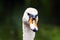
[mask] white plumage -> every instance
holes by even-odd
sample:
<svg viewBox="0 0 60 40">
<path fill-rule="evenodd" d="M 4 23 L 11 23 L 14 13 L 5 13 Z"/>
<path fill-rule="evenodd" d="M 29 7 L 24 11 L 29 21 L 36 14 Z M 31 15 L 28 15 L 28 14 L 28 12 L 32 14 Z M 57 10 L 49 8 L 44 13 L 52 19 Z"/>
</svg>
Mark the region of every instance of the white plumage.
<svg viewBox="0 0 60 40">
<path fill-rule="evenodd" d="M 33 23 L 36 22 L 36 24 L 38 23 L 38 16 L 35 18 L 36 19 L 36 21 L 33 20 L 32 16 L 31 17 L 29 17 L 28 13 L 34 16 L 38 14 L 38 11 L 35 8 L 28 8 L 25 11 L 23 15 L 23 18 L 22 18 L 22 28 L 23 28 L 23 40 L 34 40 L 35 37 L 35 32 L 33 32 L 38 30 L 38 27 Z M 31 20 L 29 19 L 32 18 Z M 35 28 L 36 30 L 34 30 Z M 33 21 L 32 20 L 33 20 Z M 34 30 L 34 31 L 33 30 Z"/>
</svg>

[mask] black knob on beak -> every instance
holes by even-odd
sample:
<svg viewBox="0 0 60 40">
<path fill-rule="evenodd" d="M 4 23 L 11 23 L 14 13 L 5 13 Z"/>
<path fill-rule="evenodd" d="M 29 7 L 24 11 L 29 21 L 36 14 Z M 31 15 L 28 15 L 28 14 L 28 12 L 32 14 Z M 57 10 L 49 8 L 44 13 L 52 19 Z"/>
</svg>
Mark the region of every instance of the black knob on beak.
<svg viewBox="0 0 60 40">
<path fill-rule="evenodd" d="M 37 32 L 36 28 L 34 28 L 33 31 L 36 32 Z"/>
</svg>

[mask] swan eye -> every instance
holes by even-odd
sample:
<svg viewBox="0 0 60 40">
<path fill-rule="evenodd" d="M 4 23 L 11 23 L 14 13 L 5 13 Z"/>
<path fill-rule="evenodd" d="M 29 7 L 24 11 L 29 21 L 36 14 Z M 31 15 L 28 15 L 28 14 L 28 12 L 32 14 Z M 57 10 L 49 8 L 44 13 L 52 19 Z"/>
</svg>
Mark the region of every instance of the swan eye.
<svg viewBox="0 0 60 40">
<path fill-rule="evenodd" d="M 30 15 L 29 12 L 28 15 Z"/>
<path fill-rule="evenodd" d="M 28 13 L 28 16 L 30 17 L 34 16 Z"/>
</svg>

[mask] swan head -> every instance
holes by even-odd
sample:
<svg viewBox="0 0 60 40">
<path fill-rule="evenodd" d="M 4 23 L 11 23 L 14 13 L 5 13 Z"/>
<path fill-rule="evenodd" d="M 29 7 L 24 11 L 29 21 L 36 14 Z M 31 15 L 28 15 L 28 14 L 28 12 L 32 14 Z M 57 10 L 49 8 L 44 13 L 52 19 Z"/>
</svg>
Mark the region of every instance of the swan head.
<svg viewBox="0 0 60 40">
<path fill-rule="evenodd" d="M 24 13 L 25 19 L 23 20 L 27 19 L 26 20 L 29 24 L 30 29 L 35 32 L 39 31 L 38 30 L 37 24 L 38 22 L 38 13 L 37 9 L 33 8 L 27 8 Z"/>
</svg>

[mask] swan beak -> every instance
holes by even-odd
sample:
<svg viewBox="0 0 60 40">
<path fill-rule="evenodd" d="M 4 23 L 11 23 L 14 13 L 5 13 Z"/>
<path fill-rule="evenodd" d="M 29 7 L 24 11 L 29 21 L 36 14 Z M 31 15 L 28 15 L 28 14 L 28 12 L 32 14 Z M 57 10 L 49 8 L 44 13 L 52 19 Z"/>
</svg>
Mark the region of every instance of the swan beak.
<svg viewBox="0 0 60 40">
<path fill-rule="evenodd" d="M 32 16 L 29 20 L 29 22 L 31 30 L 35 31 L 34 32 L 38 31 L 36 20 L 33 20 Z"/>
<path fill-rule="evenodd" d="M 29 19 L 29 24 L 32 24 L 33 21 L 31 20 L 33 20 L 32 17 Z"/>
</svg>

